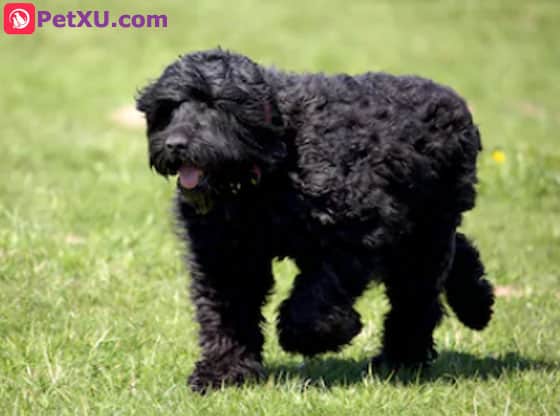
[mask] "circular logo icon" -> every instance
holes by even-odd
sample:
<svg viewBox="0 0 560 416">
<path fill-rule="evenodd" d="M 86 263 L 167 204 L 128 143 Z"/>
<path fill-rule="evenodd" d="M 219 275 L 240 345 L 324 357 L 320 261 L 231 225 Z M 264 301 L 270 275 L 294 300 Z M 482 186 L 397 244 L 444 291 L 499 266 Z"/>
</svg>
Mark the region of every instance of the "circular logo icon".
<svg viewBox="0 0 560 416">
<path fill-rule="evenodd" d="M 23 9 L 19 8 L 11 11 L 9 15 L 9 20 L 11 23 L 13 29 L 18 30 L 23 30 L 29 25 L 30 21 L 30 17 L 29 12 Z"/>
</svg>

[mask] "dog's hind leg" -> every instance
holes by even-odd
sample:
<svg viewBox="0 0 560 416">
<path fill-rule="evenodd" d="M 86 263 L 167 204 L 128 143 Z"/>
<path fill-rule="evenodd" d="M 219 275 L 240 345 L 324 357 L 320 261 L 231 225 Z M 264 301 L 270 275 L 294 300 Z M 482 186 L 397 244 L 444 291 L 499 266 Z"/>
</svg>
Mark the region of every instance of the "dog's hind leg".
<svg viewBox="0 0 560 416">
<path fill-rule="evenodd" d="M 383 279 L 391 307 L 385 318 L 382 351 L 373 361 L 373 365 L 385 364 L 395 368 L 403 366 L 415 366 L 429 363 L 436 358 L 437 354 L 434 347 L 433 332 L 443 316 L 443 309 L 440 299 L 443 283 L 449 272 L 453 259 L 455 247 L 455 232 L 443 229 L 436 230 L 427 229 L 423 232 L 417 232 L 392 250 L 392 254 L 388 256 Z"/>
<path fill-rule="evenodd" d="M 445 282 L 445 289 L 447 301 L 461 322 L 472 329 L 481 330 L 487 325 L 492 315 L 492 306 L 494 302 L 493 288 L 490 282 L 484 278 L 484 267 L 480 259 L 478 251 L 465 235 L 457 232 L 455 256 L 449 275 Z"/>
<path fill-rule="evenodd" d="M 319 259 L 300 259 L 296 261 L 301 271 L 296 278 L 290 297 L 280 305 L 277 326 L 280 344 L 284 350 L 310 356 L 329 351 L 336 351 L 349 342 L 360 332 L 362 326 L 359 315 L 353 308 L 354 301 L 365 289 L 370 280 L 371 274 L 370 261 L 360 261 L 360 257 L 349 254 L 345 256 L 339 252 Z"/>
</svg>

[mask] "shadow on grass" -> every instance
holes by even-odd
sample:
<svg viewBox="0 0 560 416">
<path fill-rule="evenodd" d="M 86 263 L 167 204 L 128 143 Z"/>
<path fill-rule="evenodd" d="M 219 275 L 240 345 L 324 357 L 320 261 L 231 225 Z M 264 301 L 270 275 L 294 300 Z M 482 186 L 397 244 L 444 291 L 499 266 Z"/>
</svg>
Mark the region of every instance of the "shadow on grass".
<svg viewBox="0 0 560 416">
<path fill-rule="evenodd" d="M 430 367 L 415 370 L 407 369 L 396 371 L 369 368 L 369 359 L 356 360 L 336 358 L 314 359 L 306 361 L 304 365 L 293 364 L 281 365 L 267 365 L 268 372 L 278 380 L 288 380 L 294 377 L 306 379 L 312 385 L 318 385 L 327 387 L 363 383 L 370 375 L 374 379 L 391 382 L 396 384 L 427 383 L 435 381 L 454 383 L 462 379 L 488 379 L 525 371 L 560 371 L 560 364 L 525 358 L 514 352 L 510 352 L 498 357 L 478 357 L 466 353 L 450 351 L 443 351 L 435 363 Z"/>
</svg>

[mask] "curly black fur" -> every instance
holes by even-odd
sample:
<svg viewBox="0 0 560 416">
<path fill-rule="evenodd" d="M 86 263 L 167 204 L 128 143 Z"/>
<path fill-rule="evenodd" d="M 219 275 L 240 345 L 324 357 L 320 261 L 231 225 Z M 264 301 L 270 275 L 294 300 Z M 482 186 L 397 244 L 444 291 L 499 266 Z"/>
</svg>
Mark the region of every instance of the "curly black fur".
<svg viewBox="0 0 560 416">
<path fill-rule="evenodd" d="M 493 295 L 475 247 L 462 235 L 455 233 L 463 214 L 475 204 L 476 159 L 481 147 L 479 133 L 463 100 L 449 88 L 419 77 L 369 73 L 356 76 L 312 74 L 298 75 L 259 66 L 246 57 L 218 49 L 185 55 L 165 69 L 161 77 L 141 91 L 136 105 L 147 117 L 150 165 L 163 175 L 175 175 L 183 169 L 188 180 L 180 179 L 175 204 L 180 234 L 189 247 L 188 261 L 192 277 L 192 296 L 200 329 L 201 358 L 188 382 L 195 391 L 259 377 L 262 371 L 261 309 L 273 284 L 271 262 L 274 257 L 292 257 L 300 270 L 289 298 L 280 305 L 277 326 L 283 349 L 308 355 L 341 349 L 360 331 L 361 321 L 352 304 L 374 278 L 384 283 L 391 306 L 384 323 L 383 350 L 376 360 L 396 366 L 422 364 L 436 357 L 432 334 L 443 314 L 439 296 L 443 291 L 460 320 L 474 329 L 483 329 L 491 318 Z"/>
</svg>

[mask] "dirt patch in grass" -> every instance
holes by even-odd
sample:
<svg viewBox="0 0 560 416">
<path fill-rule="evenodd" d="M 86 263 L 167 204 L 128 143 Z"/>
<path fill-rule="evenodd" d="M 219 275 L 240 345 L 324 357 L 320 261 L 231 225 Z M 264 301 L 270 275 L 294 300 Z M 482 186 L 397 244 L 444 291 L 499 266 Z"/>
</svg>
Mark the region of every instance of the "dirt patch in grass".
<svg viewBox="0 0 560 416">
<path fill-rule="evenodd" d="M 511 298 L 518 298 L 526 295 L 525 291 L 521 288 L 509 285 L 501 285 L 495 287 L 495 293 L 496 297 Z"/>
<path fill-rule="evenodd" d="M 125 106 L 119 108 L 112 112 L 110 116 L 113 121 L 119 125 L 123 127 L 130 128 L 139 128 L 144 127 L 145 123 L 144 116 L 132 106 Z"/>
<path fill-rule="evenodd" d="M 71 245 L 80 245 L 85 243 L 85 238 L 75 234 L 69 234 L 65 236 L 64 240 L 66 244 Z"/>
</svg>

